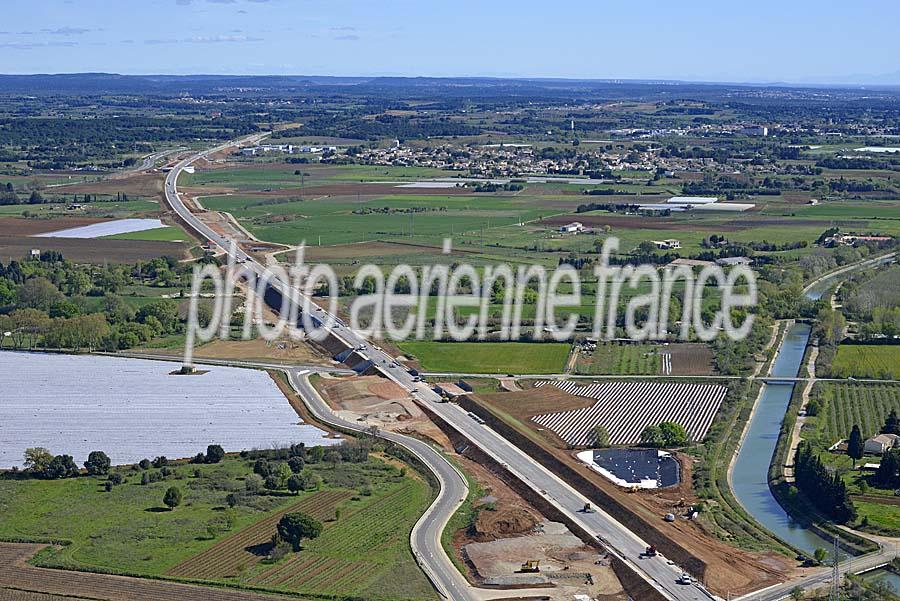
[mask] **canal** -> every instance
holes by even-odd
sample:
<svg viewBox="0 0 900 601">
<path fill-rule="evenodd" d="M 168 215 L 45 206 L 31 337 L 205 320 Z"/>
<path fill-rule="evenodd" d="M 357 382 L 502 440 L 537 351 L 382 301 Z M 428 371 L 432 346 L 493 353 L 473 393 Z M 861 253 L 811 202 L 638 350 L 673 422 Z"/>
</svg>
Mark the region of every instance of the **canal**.
<svg viewBox="0 0 900 601">
<path fill-rule="evenodd" d="M 758 522 L 782 540 L 810 555 L 819 547 L 830 549 L 832 544 L 802 526 L 790 517 L 773 496 L 768 484 L 768 469 L 774 453 L 780 430 L 794 387 L 794 383 L 766 383 L 763 388 L 744 440 L 733 467 L 732 478 L 733 492 L 740 503 Z M 771 376 L 794 377 L 798 375 L 811 330 L 809 324 L 795 323 L 788 331 L 773 364 Z"/>
</svg>

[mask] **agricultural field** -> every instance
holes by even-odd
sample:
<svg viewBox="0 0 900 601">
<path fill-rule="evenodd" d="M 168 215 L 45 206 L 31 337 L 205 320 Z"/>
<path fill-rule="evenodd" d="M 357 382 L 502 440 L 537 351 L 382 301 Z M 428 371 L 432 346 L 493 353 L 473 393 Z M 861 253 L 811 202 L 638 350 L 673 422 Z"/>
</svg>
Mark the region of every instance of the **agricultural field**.
<svg viewBox="0 0 900 601">
<path fill-rule="evenodd" d="M 39 553 L 35 564 L 81 570 L 211 581 L 277 591 L 311 592 L 385 599 L 432 599 L 435 593 L 416 565 L 409 549 L 409 531 L 431 499 L 430 486 L 415 474 L 409 474 L 373 455 L 366 463 L 307 463 L 306 470 L 320 478 L 320 488 L 296 495 L 285 492 L 258 493 L 229 507 L 225 496 L 244 489 L 244 481 L 251 472 L 253 461 L 230 456 L 217 465 L 170 464 L 171 474 L 161 481 L 141 485 L 142 470 L 118 468 L 125 481 L 105 493 L 100 479 L 91 476 L 59 480 L 0 480 L 0 538 L 63 540 L 69 544 Z M 321 536 L 305 544 L 303 549 L 274 562 L 266 559 L 266 550 L 280 515 L 292 511 L 305 511 L 326 524 Z M 182 489 L 185 500 L 171 512 L 161 507 L 164 491 L 174 485 Z"/>
<path fill-rule="evenodd" d="M 399 343 L 399 347 L 407 357 L 417 362 L 424 371 L 468 373 L 525 374 L 562 373 L 571 346 L 566 343 L 483 342 L 459 342 L 410 341 Z"/>
<path fill-rule="evenodd" d="M 574 369 L 575 373 L 589 375 L 600 375 L 604 374 L 621 375 L 654 375 L 660 373 L 662 366 L 662 358 L 659 345 L 647 344 L 622 344 L 609 343 L 597 345 L 593 351 L 589 352 L 582 351 L 578 353 Z"/>
<path fill-rule="evenodd" d="M 36 237 L 35 236 L 60 230 L 94 224 L 103 221 L 98 217 L 62 215 L 30 219 L 6 216 L 11 213 L 0 212 L 0 255 L 5 259 L 26 257 L 33 248 L 60 251 L 66 259 L 78 262 L 107 263 L 132 263 L 165 256 L 180 258 L 187 257 L 189 244 L 173 240 L 190 240 L 179 228 L 160 228 L 167 231 L 171 229 L 182 233 L 178 236 L 155 237 L 154 230 L 140 232 L 144 237 L 119 241 L 116 237 L 97 239 Z"/>
<path fill-rule="evenodd" d="M 526 198 L 517 196 L 451 196 L 416 194 L 380 194 L 373 197 L 365 185 L 360 185 L 362 197 L 351 196 L 353 190 L 347 190 L 344 195 L 297 198 L 276 198 L 236 196 L 204 196 L 199 200 L 207 209 L 228 211 L 258 238 L 271 242 L 293 245 L 305 240 L 309 246 L 345 244 L 382 240 L 395 240 L 412 242 L 439 241 L 442 237 L 479 236 L 482 231 L 536 219 L 546 210 Z"/>
<path fill-rule="evenodd" d="M 165 226 L 165 227 L 137 232 L 118 234 L 104 237 L 104 239 L 121 240 L 146 240 L 157 241 L 180 242 L 190 241 L 191 237 L 183 230 L 179 227 L 175 226 Z"/>
<path fill-rule="evenodd" d="M 821 448 L 826 448 L 839 440 L 847 438 L 854 424 L 858 424 L 865 439 L 878 433 L 888 413 L 893 409 L 900 411 L 900 384 L 841 383 L 831 382 L 819 382 L 814 387 L 812 397 L 821 404 L 820 414 L 813 418 L 808 418 L 809 426 L 803 430 L 803 436 Z"/>
<path fill-rule="evenodd" d="M 149 456 L 162 455 L 175 459 L 191 457 L 212 439 L 229 451 L 247 450 L 273 444 L 332 444 L 322 429 L 300 422 L 296 413 L 270 376 L 263 371 L 211 365 L 204 374 L 193 376 L 170 376 L 177 365 L 169 362 L 91 355 L 0 353 L 0 388 L 20 391 L 0 405 L 0 419 L 4 426 L 4 435 L 0 440 L 0 467 L 22 466 L 23 454 L 28 447 L 45 447 L 56 453 L 67 453 L 82 462 L 92 450 L 103 448 L 115 464 L 130 464 Z M 21 381 L 31 382 L 29 386 L 21 387 Z"/>
<path fill-rule="evenodd" d="M 579 350 L 574 366 L 574 373 L 586 375 L 713 375 L 715 371 L 713 365 L 713 355 L 708 345 L 701 343 L 663 343 L 665 344 L 607 342 L 597 344 L 592 350 L 590 346 Z"/>
<path fill-rule="evenodd" d="M 880 379 L 900 379 L 900 346 L 862 345 L 840 345 L 837 353 L 831 365 L 831 376 L 840 378 L 849 377 Z"/>
<path fill-rule="evenodd" d="M 571 381 L 544 382 L 536 383 L 536 386 L 554 386 L 572 395 L 595 399 L 590 407 L 538 415 L 532 418 L 535 423 L 552 431 L 561 439 L 571 446 L 588 446 L 594 442 L 594 428 L 600 424 L 608 430 L 611 445 L 630 445 L 638 443 L 644 427 L 666 421 L 673 421 L 683 425 L 692 441 L 702 441 L 728 391 L 724 386 L 709 384 L 688 384 L 661 382 L 612 382 L 584 385 Z"/>
</svg>

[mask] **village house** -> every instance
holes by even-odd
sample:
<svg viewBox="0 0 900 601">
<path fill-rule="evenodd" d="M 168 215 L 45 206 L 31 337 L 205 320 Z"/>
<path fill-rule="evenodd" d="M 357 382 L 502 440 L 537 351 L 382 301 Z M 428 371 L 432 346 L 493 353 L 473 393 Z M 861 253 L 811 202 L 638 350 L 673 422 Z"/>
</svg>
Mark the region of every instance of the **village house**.
<svg viewBox="0 0 900 601">
<path fill-rule="evenodd" d="M 667 239 L 660 241 L 652 241 L 659 249 L 664 250 L 669 250 L 680 249 L 681 247 L 680 241 L 676 239 Z"/>
<path fill-rule="evenodd" d="M 868 454 L 882 455 L 885 452 L 900 445 L 900 436 L 893 434 L 880 434 L 866 440 L 864 444 L 864 452 Z"/>
</svg>

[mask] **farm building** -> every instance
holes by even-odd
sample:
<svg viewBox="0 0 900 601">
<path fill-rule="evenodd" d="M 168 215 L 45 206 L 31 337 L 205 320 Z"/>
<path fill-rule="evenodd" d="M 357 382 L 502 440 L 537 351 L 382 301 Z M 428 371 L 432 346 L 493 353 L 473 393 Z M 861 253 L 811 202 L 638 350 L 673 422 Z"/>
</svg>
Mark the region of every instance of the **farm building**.
<svg viewBox="0 0 900 601">
<path fill-rule="evenodd" d="M 671 198 L 667 202 L 668 204 L 697 205 L 712 204 L 718 202 L 718 197 L 705 197 L 683 196 L 676 196 Z"/>
<path fill-rule="evenodd" d="M 682 266 L 695 267 L 699 267 L 701 268 L 714 265 L 714 263 L 710 261 L 699 260 L 679 257 L 680 258 L 675 259 L 666 265 L 665 267 L 677 267 Z"/>
<path fill-rule="evenodd" d="M 704 438 L 727 392 L 727 387 L 711 384 L 690 384 L 646 381 L 640 382 L 609 382 L 584 386 L 572 381 L 539 381 L 535 387 L 552 385 L 570 394 L 594 399 L 595 403 L 588 407 L 533 416 L 533 421 L 555 433 L 560 439 L 573 446 L 588 446 L 594 443 L 594 428 L 600 424 L 608 430 L 611 445 L 629 445 L 638 443 L 644 427 L 666 421 L 673 421 L 684 426 L 691 440 L 698 441 Z"/>
<path fill-rule="evenodd" d="M 578 233 L 584 231 L 584 227 L 582 223 L 578 222 L 574 222 L 562 226 L 558 229 L 562 233 Z"/>
<path fill-rule="evenodd" d="M 725 257 L 725 258 L 716 259 L 716 263 L 721 266 L 730 267 L 742 265 L 745 266 L 752 264 L 752 259 L 745 257 Z"/>
<path fill-rule="evenodd" d="M 657 246 L 657 248 L 664 250 L 670 250 L 682 248 L 681 247 L 680 241 L 676 239 L 666 239 L 661 241 L 653 240 L 653 244 Z"/>
<path fill-rule="evenodd" d="M 823 243 L 825 247 L 846 246 L 853 246 L 860 243 L 875 242 L 884 242 L 892 240 L 891 236 L 864 235 L 849 233 L 838 233 L 825 239 Z"/>
<path fill-rule="evenodd" d="M 744 203 L 727 202 L 723 203 L 713 203 L 701 205 L 695 205 L 691 208 L 702 211 L 723 211 L 744 212 L 753 209 L 756 205 L 753 203 Z"/>
<path fill-rule="evenodd" d="M 864 452 L 870 454 L 875 454 L 880 455 L 887 451 L 900 445 L 900 436 L 893 434 L 880 434 L 866 440 L 864 444 Z"/>
</svg>

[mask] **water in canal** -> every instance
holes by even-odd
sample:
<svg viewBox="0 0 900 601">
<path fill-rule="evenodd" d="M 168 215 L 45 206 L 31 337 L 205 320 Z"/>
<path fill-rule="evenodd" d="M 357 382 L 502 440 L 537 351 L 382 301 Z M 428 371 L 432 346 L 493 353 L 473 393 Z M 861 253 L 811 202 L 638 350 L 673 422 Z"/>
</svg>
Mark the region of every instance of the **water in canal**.
<svg viewBox="0 0 900 601">
<path fill-rule="evenodd" d="M 862 575 L 863 579 L 871 582 L 880 580 L 886 582 L 892 589 L 895 594 L 900 594 L 900 574 L 898 574 L 885 568 L 880 568 L 863 574 Z"/>
<path fill-rule="evenodd" d="M 798 524 L 789 516 L 772 495 L 767 482 L 768 468 L 775 449 L 780 430 L 792 393 L 794 384 L 769 383 L 764 386 L 745 439 L 734 465 L 732 477 L 734 494 L 743 507 L 762 525 L 781 539 L 810 555 L 819 547 L 830 549 L 832 544 Z M 797 377 L 811 330 L 810 325 L 797 323 L 790 328 L 778 353 L 772 369 L 772 376 Z"/>
</svg>

